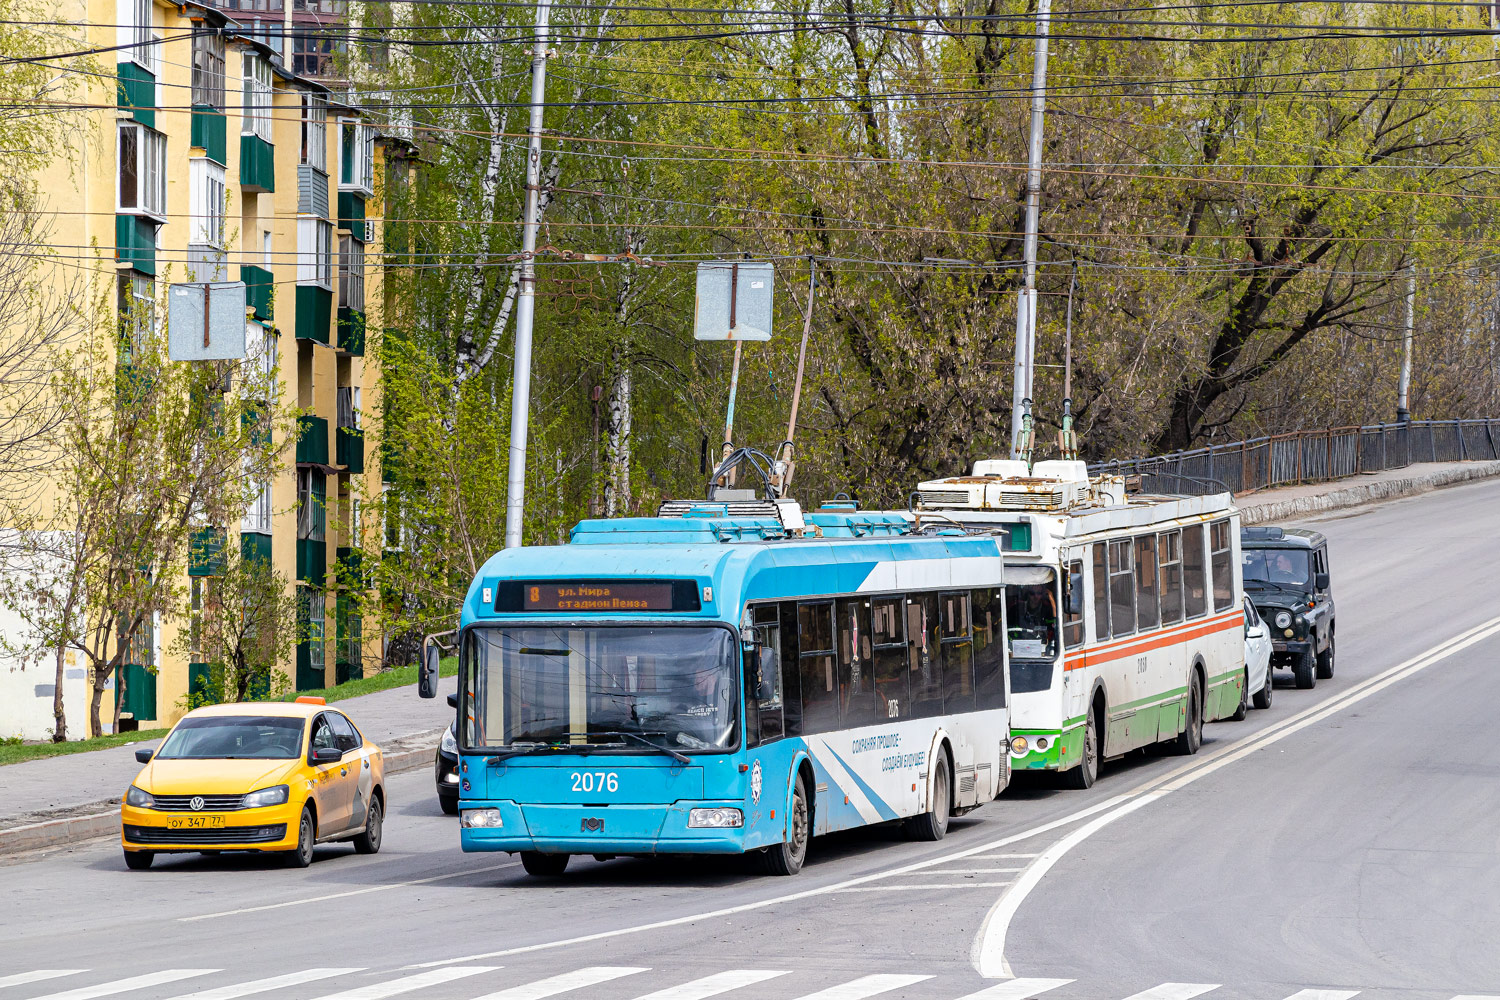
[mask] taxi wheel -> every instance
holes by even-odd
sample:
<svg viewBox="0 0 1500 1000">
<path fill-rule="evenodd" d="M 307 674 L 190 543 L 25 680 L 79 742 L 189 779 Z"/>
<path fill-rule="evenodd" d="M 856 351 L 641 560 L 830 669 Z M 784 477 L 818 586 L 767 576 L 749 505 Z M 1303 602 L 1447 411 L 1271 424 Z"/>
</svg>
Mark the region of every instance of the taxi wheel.
<svg viewBox="0 0 1500 1000">
<path fill-rule="evenodd" d="M 548 854 L 532 851 L 522 851 L 520 854 L 523 867 L 528 874 L 535 876 L 553 877 L 562 875 L 568 865 L 571 855 L 565 854 Z"/>
<path fill-rule="evenodd" d="M 287 855 L 286 861 L 289 866 L 295 868 L 307 868 L 312 862 L 315 840 L 315 833 L 313 816 L 310 810 L 305 807 L 301 814 L 297 847 Z"/>
<path fill-rule="evenodd" d="M 128 851 L 123 851 L 126 867 L 130 870 L 145 870 L 150 868 L 154 859 L 154 852 L 144 851 Z"/>
<path fill-rule="evenodd" d="M 379 851 L 382 837 L 382 811 L 380 799 L 376 798 L 370 804 L 366 826 L 363 832 L 355 837 L 353 841 L 356 852 L 360 854 L 374 854 Z"/>
</svg>

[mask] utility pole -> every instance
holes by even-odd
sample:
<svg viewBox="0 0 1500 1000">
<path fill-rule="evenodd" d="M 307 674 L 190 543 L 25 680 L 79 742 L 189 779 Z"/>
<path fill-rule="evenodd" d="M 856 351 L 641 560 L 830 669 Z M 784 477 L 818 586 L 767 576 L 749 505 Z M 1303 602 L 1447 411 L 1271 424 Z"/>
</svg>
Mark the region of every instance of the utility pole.
<svg viewBox="0 0 1500 1000">
<path fill-rule="evenodd" d="M 1402 359 L 1398 386 L 1397 421 L 1401 423 L 1408 423 L 1411 418 L 1409 407 L 1409 400 L 1412 371 L 1414 328 L 1414 309 L 1416 289 L 1416 272 L 1414 263 L 1408 268 L 1408 284 L 1407 288 L 1405 326 L 1403 337 Z"/>
<path fill-rule="evenodd" d="M 521 269 L 516 314 L 516 326 L 505 533 L 505 548 L 514 548 L 522 545 L 532 343 L 535 297 L 535 278 L 534 255 L 537 241 L 541 146 L 545 97 L 548 27 L 551 0 L 538 0 L 533 55 L 529 137 L 525 176 L 526 180 Z"/>
<path fill-rule="evenodd" d="M 1050 13 L 1050 0 L 1038 0 L 1031 110 L 1024 249 L 1024 286 L 1018 295 L 1012 417 L 1012 459 L 1029 457 L 1030 445 L 1026 429 L 1031 407 L 1035 358 L 1036 278 L 1044 118 Z"/>
</svg>

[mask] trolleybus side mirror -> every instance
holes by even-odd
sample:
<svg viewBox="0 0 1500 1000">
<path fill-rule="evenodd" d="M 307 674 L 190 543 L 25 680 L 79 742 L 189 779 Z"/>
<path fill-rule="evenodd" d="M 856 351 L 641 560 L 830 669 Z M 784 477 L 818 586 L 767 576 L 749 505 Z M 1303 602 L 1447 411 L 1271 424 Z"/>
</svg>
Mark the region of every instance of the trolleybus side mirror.
<svg viewBox="0 0 1500 1000">
<path fill-rule="evenodd" d="M 458 698 L 456 694 L 449 694 L 446 699 L 448 705 L 456 710 L 458 707 Z"/>
<path fill-rule="evenodd" d="M 1066 611 L 1069 616 L 1081 616 L 1083 612 L 1083 578 L 1081 573 L 1072 573 L 1069 577 L 1068 591 L 1065 599 Z"/>
<path fill-rule="evenodd" d="M 1326 572 L 1315 573 L 1314 586 L 1317 591 L 1326 591 L 1330 585 L 1330 575 Z"/>
<path fill-rule="evenodd" d="M 434 643 L 428 645 L 423 654 L 423 660 L 419 669 L 419 676 L 418 693 L 421 698 L 428 699 L 435 698 L 437 694 L 440 668 L 440 655 L 438 646 Z"/>
</svg>

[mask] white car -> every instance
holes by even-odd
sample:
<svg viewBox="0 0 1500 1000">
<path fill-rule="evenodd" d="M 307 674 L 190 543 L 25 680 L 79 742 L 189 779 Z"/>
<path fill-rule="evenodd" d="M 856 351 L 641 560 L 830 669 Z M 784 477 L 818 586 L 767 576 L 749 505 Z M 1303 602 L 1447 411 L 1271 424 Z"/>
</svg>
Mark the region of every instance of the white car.
<svg viewBox="0 0 1500 1000">
<path fill-rule="evenodd" d="M 1272 645 L 1268 627 L 1259 616 L 1253 603 L 1247 596 L 1244 600 L 1245 619 L 1244 623 L 1246 672 L 1247 676 L 1247 701 L 1251 701 L 1256 709 L 1267 709 L 1271 707 L 1273 692 L 1273 679 L 1270 664 Z M 1237 719 L 1244 717 L 1245 707 L 1243 701 Z"/>
</svg>

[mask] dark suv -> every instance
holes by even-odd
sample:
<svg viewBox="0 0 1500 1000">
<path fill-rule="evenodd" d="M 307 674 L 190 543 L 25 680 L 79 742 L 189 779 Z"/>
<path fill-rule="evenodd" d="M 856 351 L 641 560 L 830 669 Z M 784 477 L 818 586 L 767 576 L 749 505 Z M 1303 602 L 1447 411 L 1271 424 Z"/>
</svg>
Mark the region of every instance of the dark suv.
<svg viewBox="0 0 1500 1000">
<path fill-rule="evenodd" d="M 1246 527 L 1241 530 L 1241 555 L 1243 586 L 1269 630 L 1273 643 L 1271 666 L 1292 669 L 1298 688 L 1314 688 L 1317 679 L 1333 678 L 1335 667 L 1335 608 L 1331 590 L 1326 537 L 1312 530 L 1272 527 Z"/>
</svg>

